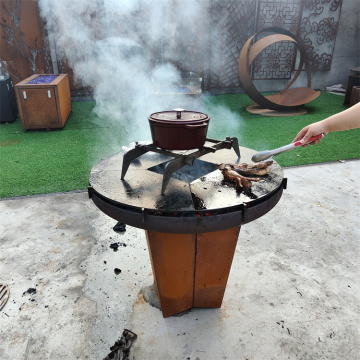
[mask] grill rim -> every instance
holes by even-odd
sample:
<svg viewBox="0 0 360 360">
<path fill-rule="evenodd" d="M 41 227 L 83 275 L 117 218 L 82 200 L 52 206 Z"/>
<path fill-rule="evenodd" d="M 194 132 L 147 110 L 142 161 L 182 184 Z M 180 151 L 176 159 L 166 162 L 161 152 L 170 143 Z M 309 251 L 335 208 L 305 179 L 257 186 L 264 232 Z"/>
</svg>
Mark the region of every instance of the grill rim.
<svg viewBox="0 0 360 360">
<path fill-rule="evenodd" d="M 168 233 L 196 233 L 218 231 L 246 224 L 264 215 L 272 209 L 278 203 L 287 184 L 287 179 L 284 177 L 279 186 L 269 193 L 258 199 L 232 206 L 228 208 L 222 208 L 228 210 L 212 215 L 205 215 L 210 211 L 205 209 L 201 210 L 161 211 L 136 207 L 119 203 L 100 194 L 91 186 L 88 187 L 88 194 L 98 208 L 107 215 L 116 220 L 137 228 Z"/>
</svg>

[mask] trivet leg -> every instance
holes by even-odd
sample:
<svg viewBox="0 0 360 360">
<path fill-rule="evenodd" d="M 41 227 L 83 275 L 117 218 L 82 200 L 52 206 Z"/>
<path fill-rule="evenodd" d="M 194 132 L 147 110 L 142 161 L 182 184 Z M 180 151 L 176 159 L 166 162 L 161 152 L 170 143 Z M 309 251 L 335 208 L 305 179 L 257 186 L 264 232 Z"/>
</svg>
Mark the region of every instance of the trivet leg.
<svg viewBox="0 0 360 360">
<path fill-rule="evenodd" d="M 154 231 L 146 231 L 146 236 L 150 254 L 154 278 L 158 294 L 163 315 L 165 317 L 171 316 L 191 308 L 193 304 L 194 275 L 195 259 L 195 234 L 175 234 L 161 233 Z"/>
<path fill-rule="evenodd" d="M 167 186 L 171 177 L 172 173 L 179 169 L 183 166 L 185 165 L 184 160 L 181 158 L 175 158 L 177 159 L 170 160 L 165 166 L 164 172 L 162 185 L 161 194 L 164 194 Z"/>
<path fill-rule="evenodd" d="M 220 308 L 222 302 L 229 274 L 236 245 L 240 230 L 240 226 L 238 227 L 222 231 L 207 233 L 197 234 L 196 263 L 195 270 L 194 307 Z"/>
</svg>

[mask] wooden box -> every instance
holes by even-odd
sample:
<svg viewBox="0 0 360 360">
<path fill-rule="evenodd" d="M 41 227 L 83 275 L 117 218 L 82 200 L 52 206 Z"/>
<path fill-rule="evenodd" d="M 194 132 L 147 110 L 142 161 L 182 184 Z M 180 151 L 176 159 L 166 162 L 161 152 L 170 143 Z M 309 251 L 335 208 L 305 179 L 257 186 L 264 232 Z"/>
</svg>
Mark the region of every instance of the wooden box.
<svg viewBox="0 0 360 360">
<path fill-rule="evenodd" d="M 60 128 L 64 126 L 71 111 L 71 102 L 69 80 L 67 74 L 51 75 L 36 74 L 15 85 L 15 89 L 18 105 L 21 120 L 23 129 Z"/>
</svg>

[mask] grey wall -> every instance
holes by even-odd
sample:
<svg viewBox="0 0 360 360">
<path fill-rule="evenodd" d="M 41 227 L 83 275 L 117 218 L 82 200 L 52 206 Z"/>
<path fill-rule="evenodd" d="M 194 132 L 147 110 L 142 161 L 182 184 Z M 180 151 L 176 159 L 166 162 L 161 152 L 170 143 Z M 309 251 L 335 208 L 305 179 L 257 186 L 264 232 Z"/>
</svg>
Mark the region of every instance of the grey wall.
<svg viewBox="0 0 360 360">
<path fill-rule="evenodd" d="M 347 79 L 349 72 L 348 67 L 360 67 L 360 0 L 343 0 L 343 4 L 340 19 L 338 33 L 336 41 L 334 55 L 331 69 L 329 72 L 319 73 L 315 73 L 313 76 L 313 84 L 318 88 L 336 84 L 346 84 Z"/>
</svg>

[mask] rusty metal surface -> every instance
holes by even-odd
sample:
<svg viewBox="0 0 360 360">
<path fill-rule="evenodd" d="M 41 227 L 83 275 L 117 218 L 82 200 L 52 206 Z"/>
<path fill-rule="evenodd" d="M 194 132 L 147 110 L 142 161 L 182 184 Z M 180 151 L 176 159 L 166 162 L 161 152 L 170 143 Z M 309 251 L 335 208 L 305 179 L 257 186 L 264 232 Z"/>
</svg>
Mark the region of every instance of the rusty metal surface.
<svg viewBox="0 0 360 360">
<path fill-rule="evenodd" d="M 146 231 L 146 235 L 155 283 L 162 311 L 164 317 L 171 316 L 194 307 L 200 307 L 217 308 L 221 307 L 224 294 L 240 229 L 240 226 L 216 232 L 192 234 L 176 234 L 151 231 Z"/>
<path fill-rule="evenodd" d="M 62 128 L 65 124 L 72 108 L 70 96 L 70 90 L 68 76 L 67 74 L 56 75 L 55 79 L 49 83 L 38 83 L 32 84 L 31 82 L 37 78 L 40 74 L 35 74 L 15 85 L 18 105 L 23 129 L 58 128 Z"/>
<path fill-rule="evenodd" d="M 214 231 L 235 227 L 261 216 L 271 209 L 279 200 L 285 185 L 281 167 L 275 162 L 271 165 L 269 174 L 262 180 L 253 184 L 251 191 L 240 192 L 235 188 L 223 181 L 223 176 L 219 170 L 212 171 L 207 174 L 189 182 L 174 178 L 170 179 L 165 195 L 161 195 L 162 175 L 148 170 L 167 161 L 170 157 L 155 153 L 146 153 L 131 164 L 124 180 L 121 180 L 122 160 L 124 154 L 120 152 L 104 159 L 93 167 L 89 176 L 89 195 L 97 206 L 105 213 L 118 221 L 140 228 L 173 233 L 192 233 Z M 214 165 L 223 162 L 233 163 L 237 162 L 237 156 L 233 149 L 224 149 L 204 156 L 199 159 Z M 240 146 L 241 162 L 251 162 L 251 157 L 257 152 Z"/>
<path fill-rule="evenodd" d="M 1 60 L 7 62 L 7 69 L 15 84 L 36 73 L 52 72 L 53 71 L 50 59 L 50 50 L 46 36 L 46 32 L 44 26 L 44 22 L 40 20 L 38 5 L 38 0 L 19 1 L 1 0 L 1 11 L 0 28 L 1 32 L 0 41 L 0 46 Z"/>
<path fill-rule="evenodd" d="M 261 30 L 249 38 L 240 52 L 238 71 L 239 75 L 239 80 L 246 94 L 257 104 L 267 109 L 276 110 L 288 109 L 292 107 L 297 107 L 314 100 L 320 95 L 320 91 L 315 91 L 311 89 L 311 71 L 309 61 L 303 45 L 292 33 L 280 28 L 272 27 Z M 289 41 L 295 43 L 300 53 L 299 67 L 290 83 L 278 94 L 269 96 L 263 96 L 256 88 L 252 81 L 250 67 L 256 56 L 267 47 L 280 41 Z M 307 88 L 295 88 L 289 89 L 294 83 L 300 74 L 303 66 L 304 63 L 307 76 Z M 264 37 L 252 45 L 255 37 L 264 32 L 275 32 L 275 34 Z"/>
<path fill-rule="evenodd" d="M 320 91 L 316 91 L 310 88 L 306 87 L 301 87 L 297 88 L 293 88 L 276 94 L 265 96 L 265 98 L 275 104 L 279 104 L 283 105 L 287 107 L 287 109 L 301 106 L 314 100 L 320 95 Z"/>
<path fill-rule="evenodd" d="M 193 307 L 194 281 L 194 277 L 196 245 L 196 234 L 176 234 L 162 233 L 154 231 L 146 231 L 146 235 L 151 261 L 155 282 L 163 316 L 168 317 Z"/>
<path fill-rule="evenodd" d="M 241 227 L 238 227 L 216 232 L 197 234 L 196 243 L 196 264 L 195 273 L 194 298 L 193 307 L 198 307 L 217 308 L 221 307 L 222 302 L 229 274 L 239 234 Z"/>
</svg>

